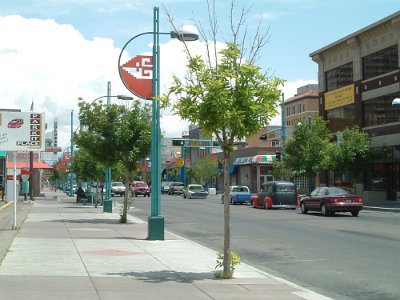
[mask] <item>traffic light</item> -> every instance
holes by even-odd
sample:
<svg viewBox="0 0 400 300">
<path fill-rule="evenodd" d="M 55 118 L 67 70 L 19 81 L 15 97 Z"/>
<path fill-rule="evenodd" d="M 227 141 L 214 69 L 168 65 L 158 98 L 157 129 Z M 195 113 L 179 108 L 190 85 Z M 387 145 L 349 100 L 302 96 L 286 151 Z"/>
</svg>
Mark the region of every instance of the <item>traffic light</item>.
<svg viewBox="0 0 400 300">
<path fill-rule="evenodd" d="M 183 140 L 172 140 L 172 145 L 175 146 L 183 146 L 185 145 L 185 141 Z"/>
<path fill-rule="evenodd" d="M 276 161 L 281 161 L 281 151 L 276 151 L 275 153 Z"/>
</svg>

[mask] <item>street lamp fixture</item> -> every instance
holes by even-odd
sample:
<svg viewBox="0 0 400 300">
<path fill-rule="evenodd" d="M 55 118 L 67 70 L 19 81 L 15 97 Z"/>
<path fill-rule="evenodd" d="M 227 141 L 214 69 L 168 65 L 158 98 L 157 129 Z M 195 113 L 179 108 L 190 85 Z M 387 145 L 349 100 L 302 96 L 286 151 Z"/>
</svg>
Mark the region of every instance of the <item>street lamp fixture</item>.
<svg viewBox="0 0 400 300">
<path fill-rule="evenodd" d="M 392 102 L 392 106 L 400 106 L 400 98 L 395 98 Z"/>
<path fill-rule="evenodd" d="M 160 53 L 159 38 L 160 34 L 164 35 L 168 35 L 181 41 L 193 41 L 198 40 L 198 35 L 187 31 L 168 32 L 159 32 L 159 8 L 154 6 L 153 28 L 153 32 L 146 32 L 138 34 L 130 39 L 123 47 L 120 54 L 118 62 L 119 74 L 126 88 L 135 95 L 143 99 L 152 101 L 152 122 L 151 155 L 152 172 L 151 173 L 151 214 L 148 220 L 148 240 L 164 240 L 164 219 L 161 213 L 161 151 L 160 104 L 158 98 L 160 94 Z M 121 67 L 121 58 L 125 49 L 130 42 L 143 35 L 153 35 L 153 53 L 152 57 L 144 56 L 136 56 Z M 123 68 L 124 66 L 133 68 L 137 70 L 141 69 L 146 78 L 137 78 L 128 74 Z M 147 82 L 151 81 L 151 91 L 147 90 Z M 146 72 L 152 69 L 152 79 Z M 148 65 L 148 59 L 153 61 Z"/>
</svg>

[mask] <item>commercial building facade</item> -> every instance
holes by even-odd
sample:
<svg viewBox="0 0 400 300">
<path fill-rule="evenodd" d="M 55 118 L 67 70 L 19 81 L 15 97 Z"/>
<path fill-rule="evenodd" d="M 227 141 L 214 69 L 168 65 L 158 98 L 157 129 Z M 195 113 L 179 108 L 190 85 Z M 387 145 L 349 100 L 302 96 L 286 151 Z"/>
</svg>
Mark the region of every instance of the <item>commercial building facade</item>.
<svg viewBox="0 0 400 300">
<path fill-rule="evenodd" d="M 329 121 L 328 126 L 333 133 L 357 126 L 367 133 L 371 137 L 372 145 L 377 148 L 385 147 L 389 149 L 387 157 L 374 161 L 371 170 L 356 179 L 356 191 L 366 199 L 400 200 L 400 108 L 392 106 L 392 101 L 396 98 L 400 98 L 400 70 L 399 66 L 400 56 L 400 11 L 387 17 L 314 52 L 309 55 L 318 65 L 319 109 L 320 115 Z M 328 184 L 334 184 L 335 177 L 331 174 L 321 178 L 321 182 Z"/>
</svg>

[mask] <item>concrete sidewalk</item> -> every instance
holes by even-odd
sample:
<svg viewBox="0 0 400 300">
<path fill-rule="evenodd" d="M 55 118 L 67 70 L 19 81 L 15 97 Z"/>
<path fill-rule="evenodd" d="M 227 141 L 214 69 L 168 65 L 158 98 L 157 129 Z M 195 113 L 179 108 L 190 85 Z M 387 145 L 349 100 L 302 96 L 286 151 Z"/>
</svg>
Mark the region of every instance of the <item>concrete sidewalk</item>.
<svg viewBox="0 0 400 300">
<path fill-rule="evenodd" d="M 241 263 L 235 272 L 235 278 L 230 280 L 214 279 L 216 252 L 191 241 L 167 232 L 164 241 L 147 241 L 147 223 L 130 216 L 128 224 L 119 224 L 119 209 L 115 209 L 112 214 L 102 213 L 102 207 L 96 208 L 75 203 L 75 199 L 67 197 L 63 192 L 48 192 L 45 198 L 37 199 L 32 206 L 31 202 L 19 204 L 31 207 L 25 221 L 19 223 L 20 227 L 0 266 L 0 299 L 28 299 L 32 300 L 63 299 L 107 300 L 112 299 L 217 299 L 330 299 L 314 292 L 268 274 L 248 265 Z"/>
</svg>

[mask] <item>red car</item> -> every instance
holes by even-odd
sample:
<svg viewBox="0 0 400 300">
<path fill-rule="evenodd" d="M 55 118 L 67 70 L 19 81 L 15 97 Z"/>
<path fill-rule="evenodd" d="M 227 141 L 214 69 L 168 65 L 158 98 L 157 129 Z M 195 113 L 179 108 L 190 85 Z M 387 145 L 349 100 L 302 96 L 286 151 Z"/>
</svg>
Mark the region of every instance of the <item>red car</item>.
<svg viewBox="0 0 400 300">
<path fill-rule="evenodd" d="M 24 124 L 24 120 L 22 119 L 15 119 L 11 120 L 8 124 L 8 128 L 19 128 Z"/>
<path fill-rule="evenodd" d="M 133 196 L 142 195 L 145 197 L 147 196 L 150 197 L 151 190 L 150 189 L 146 182 L 142 181 L 133 181 L 131 187 L 131 192 Z"/>
<path fill-rule="evenodd" d="M 324 216 L 336 214 L 334 213 L 338 212 L 350 212 L 353 216 L 357 216 L 362 209 L 363 205 L 363 201 L 361 197 L 354 195 L 350 190 L 346 188 L 334 187 L 318 187 L 313 190 L 309 196 L 302 197 L 299 204 L 301 212 L 304 214 L 310 211 L 320 211 Z"/>
</svg>

